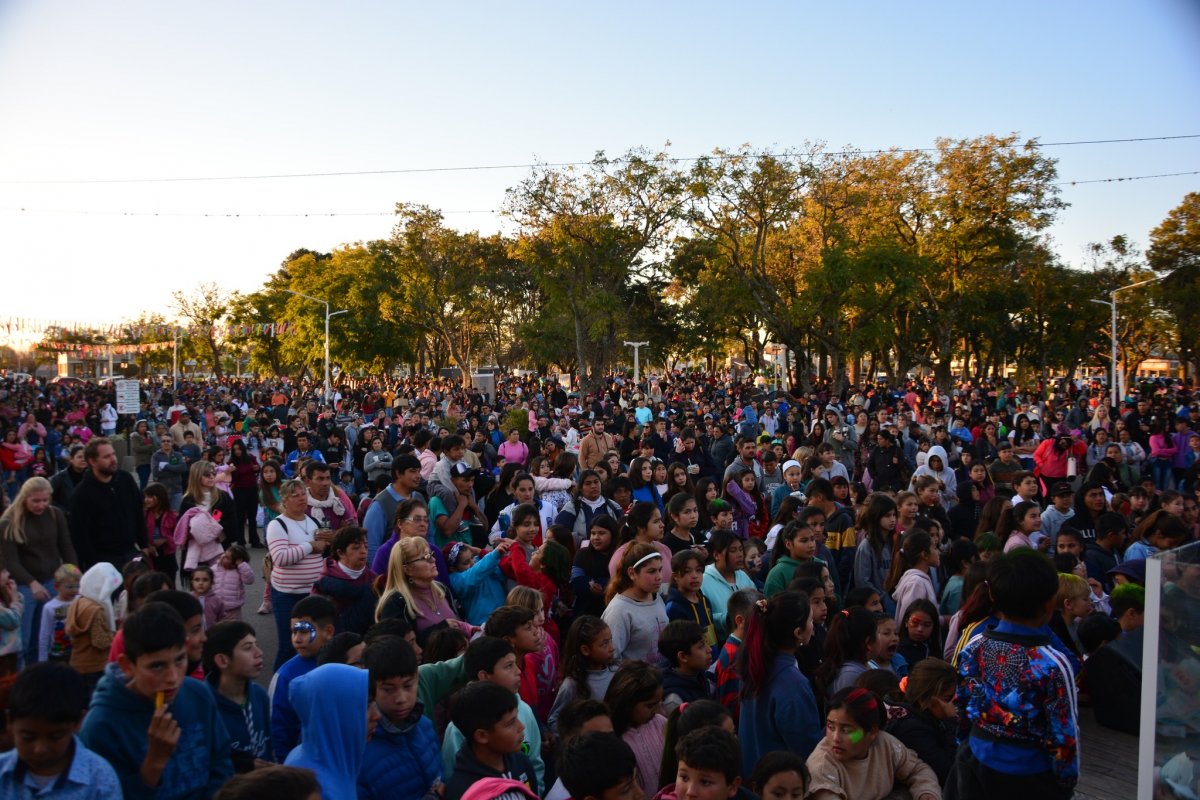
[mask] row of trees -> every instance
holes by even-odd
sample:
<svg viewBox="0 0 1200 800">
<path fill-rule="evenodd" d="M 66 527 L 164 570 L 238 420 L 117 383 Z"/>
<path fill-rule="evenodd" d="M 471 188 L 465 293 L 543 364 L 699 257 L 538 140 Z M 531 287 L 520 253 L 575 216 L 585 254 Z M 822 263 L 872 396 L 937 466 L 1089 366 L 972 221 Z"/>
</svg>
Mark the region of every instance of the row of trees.
<svg viewBox="0 0 1200 800">
<path fill-rule="evenodd" d="M 244 354 L 252 370 L 275 374 L 319 374 L 323 355 L 322 307 L 289 292 L 324 298 L 350 313 L 334 320 L 330 359 L 344 370 L 379 374 L 403 364 L 420 371 L 454 365 L 467 375 L 480 364 L 571 371 L 593 381 L 624 358 L 623 339 L 646 341 L 652 362 L 669 368 L 685 360 L 716 360 L 735 354 L 757 367 L 768 339 L 790 352 L 794 382 L 805 383 L 815 374 L 859 379 L 861 370 L 897 376 L 922 367 L 946 382 L 955 363 L 973 378 L 990 377 L 1013 365 L 1031 377 L 1086 364 L 1108 368 L 1109 311 L 1088 300 L 1145 277 L 1171 273 L 1163 283 L 1121 296 L 1121 360 L 1128 371 L 1155 352 L 1176 351 L 1189 363 L 1200 350 L 1200 323 L 1189 312 L 1200 293 L 1200 194 L 1190 194 L 1151 235 L 1146 258 L 1122 235 L 1092 246 L 1086 264 L 1068 265 L 1055 254 L 1046 232 L 1062 207 L 1056 165 L 1033 141 L 1011 136 L 939 141 L 933 152 L 827 153 L 814 146 L 775 153 L 744 147 L 689 161 L 637 148 L 614 160 L 600 153 L 585 167 L 539 167 L 507 192 L 504 208 L 516 234 L 488 236 L 449 228 L 438 210 L 401 202 L 390 239 L 347 244 L 329 253 L 296 250 L 257 292 L 236 296 L 211 285 L 175 295 L 180 316 L 192 324 L 293 322 L 299 333 L 284 338 L 255 333 L 203 337 L 187 346 L 220 373 L 229 353 Z"/>
</svg>

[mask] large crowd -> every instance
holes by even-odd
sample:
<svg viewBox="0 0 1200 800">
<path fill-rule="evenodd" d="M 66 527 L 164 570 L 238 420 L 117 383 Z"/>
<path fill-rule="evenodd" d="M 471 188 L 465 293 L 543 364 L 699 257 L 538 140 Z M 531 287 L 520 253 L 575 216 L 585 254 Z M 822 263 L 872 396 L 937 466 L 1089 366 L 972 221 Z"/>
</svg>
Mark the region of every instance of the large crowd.
<svg viewBox="0 0 1200 800">
<path fill-rule="evenodd" d="M 413 798 L 881 800 L 900 790 L 912 798 L 1071 798 L 1080 770 L 1078 708 L 1089 704 L 1100 725 L 1138 733 L 1147 558 L 1200 539 L 1200 398 L 1174 380 L 1141 384 L 1114 405 L 1098 382 L 934 386 L 930 380 L 781 392 L 724 374 L 674 373 L 637 382 L 616 374 L 591 393 L 543 377 L 496 375 L 494 395 L 433 378 L 344 383 L 327 396 L 317 385 L 270 382 L 143 383 L 138 413 L 118 414 L 110 389 L 85 382 L 0 381 L 0 704 L 7 712 L 0 752 L 0 798 Z M 1181 730 L 1200 733 L 1200 563 L 1191 547 L 1164 578 L 1160 656 L 1178 683 L 1161 688 Z M 1198 790 L 1186 759 L 1162 766 L 1163 786 L 1186 798 Z M 264 653 L 248 620 L 258 613 L 275 621 L 276 652 Z"/>
</svg>

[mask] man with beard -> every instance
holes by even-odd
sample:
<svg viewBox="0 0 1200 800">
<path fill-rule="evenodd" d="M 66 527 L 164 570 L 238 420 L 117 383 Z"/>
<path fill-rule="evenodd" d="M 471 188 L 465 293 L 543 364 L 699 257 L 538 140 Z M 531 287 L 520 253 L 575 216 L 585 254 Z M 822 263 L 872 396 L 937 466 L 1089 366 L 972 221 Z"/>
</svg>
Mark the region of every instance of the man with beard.
<svg viewBox="0 0 1200 800">
<path fill-rule="evenodd" d="M 83 449 L 88 470 L 71 496 L 69 506 L 69 522 L 71 537 L 80 561 L 79 567 L 83 572 L 98 562 L 109 562 L 119 570 L 142 550 L 147 548 L 142 496 L 132 475 L 119 469 L 117 455 L 110 441 L 104 437 L 95 437 Z"/>
<path fill-rule="evenodd" d="M 592 469 L 603 457 L 610 450 L 615 449 L 617 443 L 614 436 L 605 432 L 605 423 L 602 418 L 598 417 L 592 422 L 592 431 L 581 440 L 579 456 L 582 469 Z"/>
</svg>

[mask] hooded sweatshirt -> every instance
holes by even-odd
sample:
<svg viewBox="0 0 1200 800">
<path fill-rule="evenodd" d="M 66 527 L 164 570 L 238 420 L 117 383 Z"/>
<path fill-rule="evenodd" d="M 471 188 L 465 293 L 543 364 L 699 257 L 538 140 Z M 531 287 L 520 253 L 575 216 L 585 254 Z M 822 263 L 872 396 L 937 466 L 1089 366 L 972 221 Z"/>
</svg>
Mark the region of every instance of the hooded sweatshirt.
<svg viewBox="0 0 1200 800">
<path fill-rule="evenodd" d="M 504 772 L 498 772 L 481 761 L 476 757 L 471 747 L 465 746 L 459 750 L 455 763 L 454 775 L 445 786 L 444 800 L 461 800 L 468 791 L 480 781 L 499 778 L 510 779 L 522 784 L 530 789 L 534 795 L 540 795 L 540 786 L 529 759 L 524 753 L 520 752 L 504 755 Z M 338 800 L 327 795 L 328 800 Z"/>
<path fill-rule="evenodd" d="M 127 684 L 127 679 L 117 664 L 110 664 L 99 682 L 79 736 L 87 747 L 108 761 L 114 769 L 123 788 L 125 800 L 204 800 L 211 797 L 233 773 L 230 751 L 230 739 L 209 690 L 198 681 L 186 677 L 169 705 L 169 710 L 181 729 L 180 738 L 157 787 L 148 787 L 139 773 L 147 750 L 147 733 L 155 708 L 154 700 L 135 693 Z"/>
<path fill-rule="evenodd" d="M 929 600 L 936 609 L 938 602 L 932 579 L 927 572 L 917 569 L 908 569 L 903 574 L 892 592 L 892 596 L 895 603 L 895 619 L 898 625 L 902 624 L 904 614 L 912 603 L 919 599 Z"/>
<path fill-rule="evenodd" d="M 101 562 L 91 567 L 82 577 L 80 583 L 80 594 L 68 609 L 65 629 L 72 642 L 71 666 L 82 674 L 102 672 L 108 662 L 108 653 L 116 630 L 115 615 L 111 596 L 122 583 L 121 575 L 112 564 Z"/>
<path fill-rule="evenodd" d="M 266 690 L 255 682 L 249 681 L 247 687 L 247 702 L 242 705 L 219 693 L 219 674 L 215 672 L 207 676 L 206 683 L 215 701 L 219 714 L 232 741 L 231 747 L 234 754 L 235 767 L 238 772 L 249 771 L 255 758 L 274 762 L 270 732 L 270 703 Z"/>
<path fill-rule="evenodd" d="M 954 471 L 951 469 L 946 451 L 941 445 L 935 445 L 929 448 L 925 463 L 917 468 L 913 473 L 909 486 L 909 491 L 915 491 L 913 485 L 916 479 L 923 475 L 929 475 L 941 481 L 943 485 L 940 493 L 942 509 L 949 509 L 956 498 L 957 483 Z M 929 466 L 929 460 L 937 456 L 941 461 L 941 470 L 935 470 Z"/>
<path fill-rule="evenodd" d="M 301 721 L 302 741 L 286 758 L 285 765 L 310 769 L 315 773 L 325 800 L 357 800 L 356 784 L 367 742 L 368 675 L 366 671 L 342 664 L 326 664 L 292 681 L 290 688 L 290 699 Z"/>
</svg>

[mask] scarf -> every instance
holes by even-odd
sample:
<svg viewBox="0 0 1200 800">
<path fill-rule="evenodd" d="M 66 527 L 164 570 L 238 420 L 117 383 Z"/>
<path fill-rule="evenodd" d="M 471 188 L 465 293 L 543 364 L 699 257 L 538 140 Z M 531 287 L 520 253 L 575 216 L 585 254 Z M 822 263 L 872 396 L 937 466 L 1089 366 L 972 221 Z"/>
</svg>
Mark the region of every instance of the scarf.
<svg viewBox="0 0 1200 800">
<path fill-rule="evenodd" d="M 338 566 L 345 574 L 348 577 L 352 580 L 358 579 L 366 570 L 366 566 L 357 570 L 353 570 L 347 567 L 344 563 L 338 562 Z"/>
<path fill-rule="evenodd" d="M 335 518 L 340 520 L 346 513 L 345 507 L 341 502 L 336 490 L 331 487 L 328 498 L 324 500 L 318 500 L 312 496 L 311 492 L 306 489 L 307 501 L 310 514 L 320 527 L 324 527 L 321 523 L 326 521 L 326 509 L 330 510 Z"/>
</svg>

